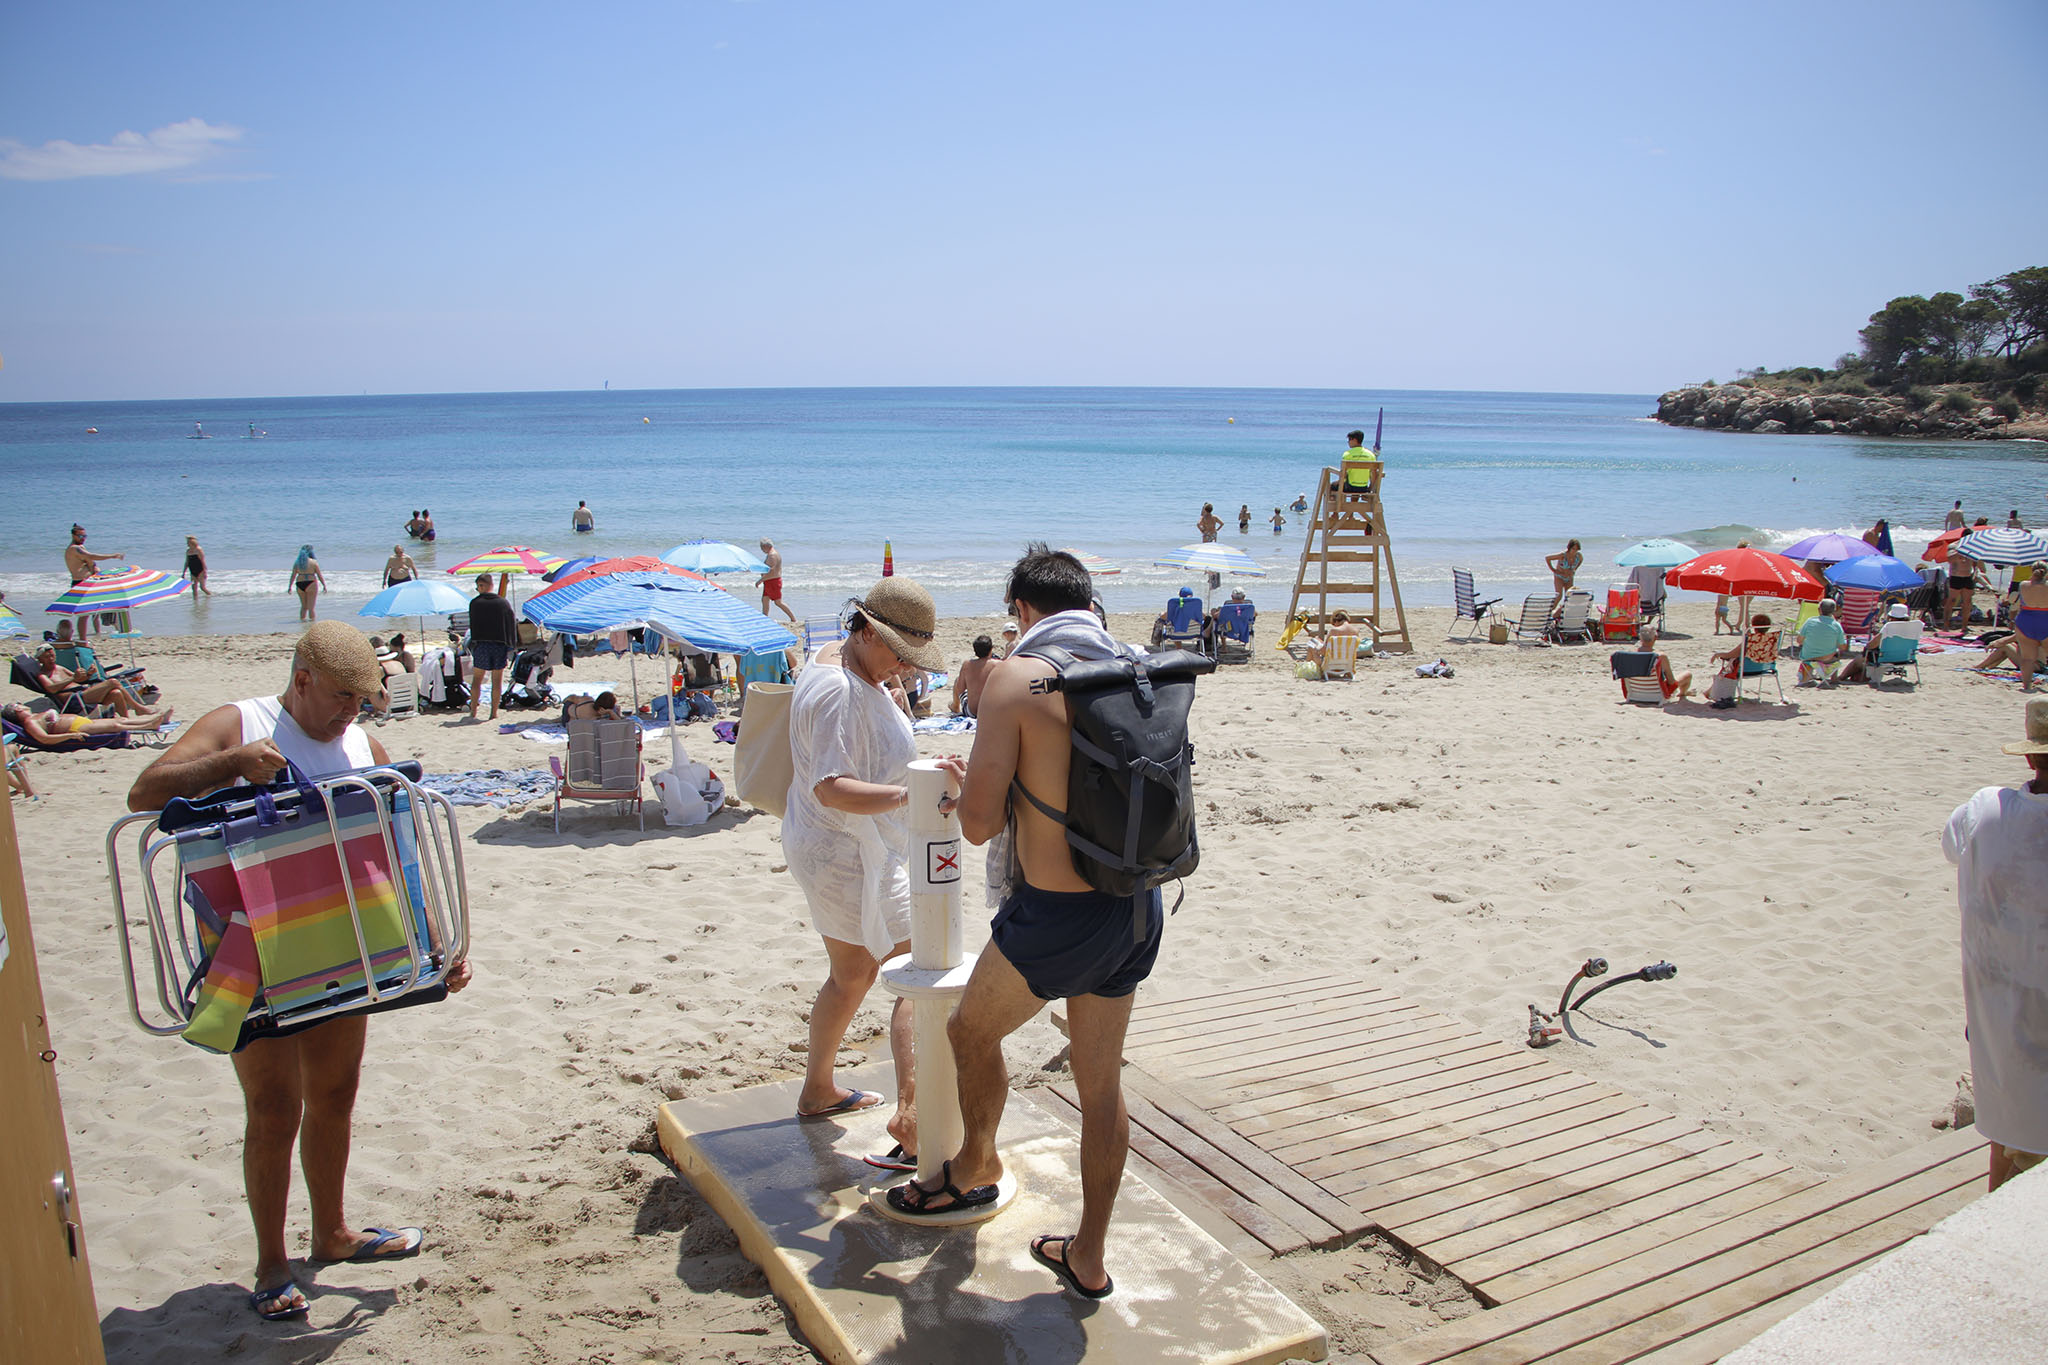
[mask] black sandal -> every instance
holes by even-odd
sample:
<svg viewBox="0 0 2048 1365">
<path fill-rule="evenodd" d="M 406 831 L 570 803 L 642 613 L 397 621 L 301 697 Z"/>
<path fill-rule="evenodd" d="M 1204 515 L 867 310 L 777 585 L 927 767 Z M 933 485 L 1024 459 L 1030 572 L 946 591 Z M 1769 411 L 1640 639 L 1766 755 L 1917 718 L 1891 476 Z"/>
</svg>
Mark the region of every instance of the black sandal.
<svg viewBox="0 0 2048 1365">
<path fill-rule="evenodd" d="M 994 1184 L 982 1185 L 963 1191 L 954 1184 L 950 1172 L 950 1160 L 942 1163 L 942 1184 L 939 1188 L 928 1190 L 911 1181 L 887 1191 L 886 1198 L 891 1207 L 901 1213 L 915 1217 L 940 1215 L 960 1209 L 980 1207 L 994 1203 L 999 1198 L 999 1187 Z M 946 1196 L 951 1202 L 934 1207 L 932 1201 Z"/>
</svg>

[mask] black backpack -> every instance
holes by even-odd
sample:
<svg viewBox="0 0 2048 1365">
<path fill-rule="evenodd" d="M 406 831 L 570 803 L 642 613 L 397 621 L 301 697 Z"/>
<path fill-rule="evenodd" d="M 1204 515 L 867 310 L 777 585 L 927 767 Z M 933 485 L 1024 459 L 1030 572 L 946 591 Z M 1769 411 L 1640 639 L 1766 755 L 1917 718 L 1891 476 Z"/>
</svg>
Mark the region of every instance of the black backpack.
<svg viewBox="0 0 2048 1365">
<path fill-rule="evenodd" d="M 1077 873 L 1095 889 L 1114 896 L 1133 896 L 1194 872 L 1199 861 L 1192 782 L 1193 750 L 1186 731 L 1198 676 L 1215 671 L 1214 659 L 1185 650 L 1085 662 L 1056 647 L 1038 645 L 1018 652 L 1050 662 L 1056 674 L 1030 684 L 1035 693 L 1061 692 L 1067 697 L 1073 744 L 1065 812 L 1054 810 L 1013 781 L 1014 788 L 1047 818 L 1064 826 Z"/>
</svg>

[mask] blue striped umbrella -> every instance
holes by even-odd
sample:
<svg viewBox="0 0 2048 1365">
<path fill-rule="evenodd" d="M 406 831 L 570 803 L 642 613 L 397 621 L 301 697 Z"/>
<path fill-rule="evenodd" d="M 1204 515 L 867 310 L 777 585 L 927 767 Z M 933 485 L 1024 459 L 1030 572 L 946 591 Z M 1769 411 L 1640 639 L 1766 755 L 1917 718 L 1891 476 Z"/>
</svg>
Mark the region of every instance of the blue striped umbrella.
<svg viewBox="0 0 2048 1365">
<path fill-rule="evenodd" d="M 9 608 L 0 605 L 0 638 L 16 636 L 27 637 L 30 631 L 19 615 Z"/>
<path fill-rule="evenodd" d="M 1951 553 L 1989 564 L 2002 565 L 2030 564 L 2048 561 L 2048 541 L 2035 533 L 2016 528 L 1988 528 L 1967 534 L 1955 544 Z"/>
<path fill-rule="evenodd" d="M 1245 552 L 1219 542 L 1211 542 L 1183 546 L 1159 556 L 1153 561 L 1155 565 L 1186 568 L 1207 573 L 1227 573 L 1245 576 L 1265 576 L 1267 571 Z"/>
</svg>

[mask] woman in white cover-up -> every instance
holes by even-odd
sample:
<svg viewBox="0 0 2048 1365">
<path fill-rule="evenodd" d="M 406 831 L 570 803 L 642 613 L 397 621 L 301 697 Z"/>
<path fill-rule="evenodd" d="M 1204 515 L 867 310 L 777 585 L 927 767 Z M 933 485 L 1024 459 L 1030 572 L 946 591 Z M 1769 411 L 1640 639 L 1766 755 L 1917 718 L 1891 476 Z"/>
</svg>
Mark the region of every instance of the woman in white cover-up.
<svg viewBox="0 0 2048 1365">
<path fill-rule="evenodd" d="M 929 594 L 908 579 L 890 576 L 877 583 L 849 612 L 847 638 L 820 651 L 798 678 L 791 700 L 790 737 L 793 775 L 781 831 L 789 869 L 805 895 L 831 967 L 811 1012 L 806 1073 L 797 1108 L 802 1119 L 844 1114 L 880 1104 L 883 1095 L 840 1087 L 834 1076 L 834 1061 L 847 1028 L 889 956 L 908 952 L 910 892 L 907 865 L 908 764 L 917 754 L 899 680 L 916 669 L 941 669 L 945 663 L 933 640 L 936 613 Z M 890 1035 L 898 1074 L 897 1111 L 887 1127 L 898 1148 L 885 1159 L 915 1165 L 915 1118 L 911 1020 L 906 1001 L 897 1001 Z"/>
</svg>

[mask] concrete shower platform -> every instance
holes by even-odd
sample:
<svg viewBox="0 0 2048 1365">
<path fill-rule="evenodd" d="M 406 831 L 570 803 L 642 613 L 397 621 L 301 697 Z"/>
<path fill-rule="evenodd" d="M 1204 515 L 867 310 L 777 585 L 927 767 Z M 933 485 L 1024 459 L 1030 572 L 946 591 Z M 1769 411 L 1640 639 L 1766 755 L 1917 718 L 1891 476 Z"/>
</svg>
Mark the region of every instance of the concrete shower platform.
<svg viewBox="0 0 2048 1365">
<path fill-rule="evenodd" d="M 840 1119 L 799 1122 L 793 1117 L 799 1081 L 789 1080 L 661 1106 L 659 1136 L 667 1155 L 730 1225 L 816 1350 L 834 1365 L 953 1365 L 957 1362 L 1187 1362 L 1191 1365 L 1233 1365 L 1326 1357 L 1327 1339 L 1322 1327 L 1158 1194 L 1127 1173 L 1118 1200 L 1110 1250 L 1115 1294 L 1096 1303 L 1072 1295 L 1028 1253 L 1034 1235 L 1072 1232 L 1080 1205 L 1077 1132 L 1020 1093 L 1012 1093 L 1001 1131 L 1001 1155 L 1021 1186 L 1014 1205 L 988 1222 L 942 1230 L 882 1218 L 865 1206 L 869 1190 L 909 1178 L 866 1166 L 860 1156 L 888 1150 L 887 1105 Z M 886 1062 L 841 1075 L 842 1083 L 893 1095 L 893 1070 Z"/>
</svg>

